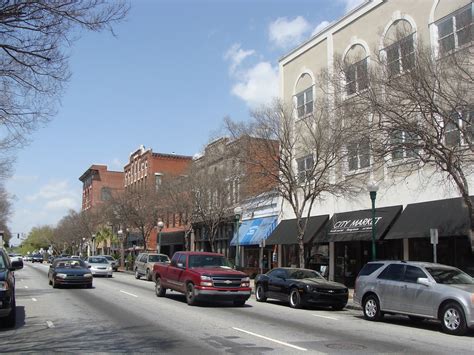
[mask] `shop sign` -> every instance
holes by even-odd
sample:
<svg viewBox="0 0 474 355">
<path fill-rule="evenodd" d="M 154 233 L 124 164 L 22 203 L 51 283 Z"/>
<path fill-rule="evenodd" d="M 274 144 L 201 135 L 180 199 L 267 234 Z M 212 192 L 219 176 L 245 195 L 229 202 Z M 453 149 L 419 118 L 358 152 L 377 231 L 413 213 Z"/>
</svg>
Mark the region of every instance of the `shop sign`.
<svg viewBox="0 0 474 355">
<path fill-rule="evenodd" d="M 372 230 L 372 218 L 361 218 L 359 219 L 350 219 L 337 221 L 333 223 L 333 226 L 329 233 L 345 233 L 364 232 Z M 383 217 L 375 217 L 375 226 L 381 221 Z"/>
</svg>

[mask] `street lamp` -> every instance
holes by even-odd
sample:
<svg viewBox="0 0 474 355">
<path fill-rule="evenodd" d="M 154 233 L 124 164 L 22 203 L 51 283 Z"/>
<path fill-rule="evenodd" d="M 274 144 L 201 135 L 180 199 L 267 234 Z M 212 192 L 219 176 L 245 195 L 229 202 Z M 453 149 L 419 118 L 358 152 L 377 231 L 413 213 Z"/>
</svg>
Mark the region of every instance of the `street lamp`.
<svg viewBox="0 0 474 355">
<path fill-rule="evenodd" d="M 238 206 L 234 208 L 234 223 L 235 221 L 234 233 L 236 233 L 236 264 L 235 262 L 236 267 L 239 267 L 240 263 L 240 256 L 239 233 L 238 228 L 239 230 L 239 224 L 242 213 L 242 207 Z"/>
<path fill-rule="evenodd" d="M 117 234 L 119 239 L 120 247 L 120 265 L 123 269 L 124 265 L 124 237 L 122 229 L 118 229 Z"/>
<path fill-rule="evenodd" d="M 157 223 L 158 237 L 157 252 L 159 253 L 161 252 L 162 234 L 162 230 L 164 226 L 163 220 L 162 222 L 161 220 Z"/>
<path fill-rule="evenodd" d="M 91 253 L 93 257 L 95 254 L 95 242 L 96 234 L 92 234 L 91 240 L 92 244 L 92 253 Z"/>
<path fill-rule="evenodd" d="M 370 194 L 370 198 L 372 203 L 372 261 L 376 261 L 376 246 L 375 239 L 376 235 L 375 214 L 375 203 L 377 192 L 379 188 L 378 184 L 373 180 L 372 180 L 368 182 L 367 188 Z"/>
</svg>

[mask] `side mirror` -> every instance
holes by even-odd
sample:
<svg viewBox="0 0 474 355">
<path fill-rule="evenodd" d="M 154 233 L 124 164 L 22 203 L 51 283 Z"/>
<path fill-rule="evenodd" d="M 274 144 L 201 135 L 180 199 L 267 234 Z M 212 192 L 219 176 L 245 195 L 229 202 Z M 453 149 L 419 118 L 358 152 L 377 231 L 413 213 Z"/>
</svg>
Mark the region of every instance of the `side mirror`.
<svg viewBox="0 0 474 355">
<path fill-rule="evenodd" d="M 184 268 L 184 264 L 182 263 L 177 263 L 177 267 L 180 268 Z"/>
<path fill-rule="evenodd" d="M 418 284 L 421 284 L 425 286 L 430 287 L 431 285 L 431 283 L 428 278 L 418 278 L 417 281 Z"/>
<path fill-rule="evenodd" d="M 21 261 L 13 261 L 11 264 L 11 270 L 13 271 L 18 270 L 23 268 L 23 262 Z"/>
</svg>

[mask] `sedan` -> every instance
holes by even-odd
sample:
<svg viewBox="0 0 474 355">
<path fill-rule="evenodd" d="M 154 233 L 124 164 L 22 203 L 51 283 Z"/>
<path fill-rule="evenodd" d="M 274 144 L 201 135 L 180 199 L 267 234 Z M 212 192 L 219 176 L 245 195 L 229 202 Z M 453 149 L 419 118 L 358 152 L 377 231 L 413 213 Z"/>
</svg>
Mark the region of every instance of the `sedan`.
<svg viewBox="0 0 474 355">
<path fill-rule="evenodd" d="M 89 267 L 92 274 L 92 275 L 97 276 L 103 276 L 112 277 L 113 270 L 111 265 L 107 259 L 105 257 L 101 256 L 91 256 L 86 259 L 86 263 Z"/>
<path fill-rule="evenodd" d="M 67 258 L 56 258 L 50 266 L 48 274 L 49 283 L 54 289 L 61 285 L 78 285 L 92 288 L 93 277 L 91 272 L 84 262 L 80 260 Z"/>
<path fill-rule="evenodd" d="M 255 279 L 255 288 L 256 300 L 259 302 L 264 302 L 269 298 L 277 299 L 288 302 L 292 308 L 300 308 L 306 305 L 325 306 L 330 306 L 335 310 L 342 310 L 346 305 L 348 301 L 348 290 L 346 286 L 340 283 L 327 281 L 322 275 L 313 270 L 297 268 L 275 268 L 264 274 L 257 275 Z"/>
</svg>

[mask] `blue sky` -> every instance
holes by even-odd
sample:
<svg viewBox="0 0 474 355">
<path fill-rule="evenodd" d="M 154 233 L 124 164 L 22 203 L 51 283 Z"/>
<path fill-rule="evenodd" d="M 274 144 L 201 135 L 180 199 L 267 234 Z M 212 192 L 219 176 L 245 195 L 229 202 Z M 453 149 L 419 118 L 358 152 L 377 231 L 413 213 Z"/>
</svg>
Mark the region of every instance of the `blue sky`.
<svg viewBox="0 0 474 355">
<path fill-rule="evenodd" d="M 278 60 L 283 55 L 363 1 L 356 0 L 131 0 L 132 8 L 126 21 L 115 26 L 116 38 L 109 33 L 85 33 L 70 49 L 70 67 L 72 74 L 57 114 L 51 122 L 33 134 L 31 144 L 17 153 L 14 175 L 5 185 L 14 198 L 14 212 L 9 225 L 13 233 L 28 233 L 32 227 L 46 224 L 53 225 L 71 209 L 80 210 L 82 185 L 77 178 L 94 163 L 107 164 L 110 170 L 122 170 L 130 153 L 142 144 L 156 152 L 190 155 L 200 152 L 211 136 L 218 131 L 225 115 L 241 121 L 249 118 L 249 109 L 266 103 L 278 94 Z"/>
</svg>

